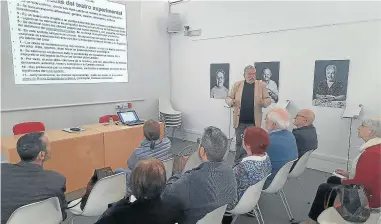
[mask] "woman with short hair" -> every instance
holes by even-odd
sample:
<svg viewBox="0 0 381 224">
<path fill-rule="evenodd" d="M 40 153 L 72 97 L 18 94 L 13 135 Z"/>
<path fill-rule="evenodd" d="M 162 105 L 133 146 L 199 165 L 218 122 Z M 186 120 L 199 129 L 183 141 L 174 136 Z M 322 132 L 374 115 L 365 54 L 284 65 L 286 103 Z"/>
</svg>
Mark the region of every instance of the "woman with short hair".
<svg viewBox="0 0 381 224">
<path fill-rule="evenodd" d="M 377 212 L 380 212 L 381 202 L 381 125 L 381 119 L 376 120 L 368 119 L 364 119 L 358 130 L 358 137 L 362 138 L 365 142 L 360 149 L 360 154 L 353 160 L 351 172 L 349 172 L 342 170 L 336 170 L 337 173 L 345 177 L 344 179 L 334 176 L 329 178 L 326 183 L 321 184 L 318 189 L 313 203 L 309 213 L 310 220 L 302 222 L 304 224 L 312 224 L 316 223 L 318 216 L 323 212 L 325 208 L 324 204 L 333 186 L 341 184 L 358 184 L 363 186 L 369 202 L 369 206 L 372 212 L 370 219 L 375 218 Z M 333 206 L 334 200 L 329 200 L 329 207 Z M 334 195 L 330 198 L 334 199 Z"/>
<path fill-rule="evenodd" d="M 130 176 L 130 181 L 132 193 L 136 199 L 133 203 L 130 202 L 129 198 L 123 199 L 118 202 L 106 211 L 104 215 L 95 224 L 107 224 L 111 223 L 116 224 L 137 223 L 144 224 L 173 224 L 178 222 L 177 218 L 179 214 L 167 203 L 162 200 L 161 195 L 166 185 L 166 171 L 163 162 L 157 159 L 141 160 L 133 170 Z"/>
<path fill-rule="evenodd" d="M 246 152 L 247 152 L 247 156 L 238 164 L 233 168 L 235 175 L 237 183 L 237 200 L 233 203 L 228 205 L 228 210 L 233 209 L 240 199 L 244 193 L 249 187 L 253 185 L 270 175 L 272 170 L 271 166 L 271 162 L 269 157 L 266 152 L 269 145 L 269 135 L 264 129 L 257 127 L 252 126 L 245 129 L 242 141 L 243 143 L 242 145 Z"/>
</svg>

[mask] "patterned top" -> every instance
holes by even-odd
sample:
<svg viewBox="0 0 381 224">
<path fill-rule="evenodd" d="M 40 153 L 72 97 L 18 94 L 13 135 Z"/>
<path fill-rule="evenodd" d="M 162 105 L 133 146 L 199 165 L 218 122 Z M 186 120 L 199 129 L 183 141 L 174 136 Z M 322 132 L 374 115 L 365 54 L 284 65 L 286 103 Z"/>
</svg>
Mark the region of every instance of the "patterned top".
<svg viewBox="0 0 381 224">
<path fill-rule="evenodd" d="M 316 94 L 321 95 L 332 95 L 334 96 L 345 95 L 346 93 L 342 82 L 338 81 L 333 82 L 332 86 L 330 87 L 328 86 L 327 81 L 328 80 L 323 80 L 319 82 L 316 89 Z"/>
<path fill-rule="evenodd" d="M 231 204 L 229 204 L 227 210 L 232 210 L 238 202 L 246 190 L 251 186 L 262 180 L 264 178 L 271 174 L 272 167 L 271 166 L 271 162 L 269 157 L 267 154 L 264 156 L 249 156 L 244 158 L 238 165 L 233 168 L 237 183 L 237 192 L 238 200 Z"/>
</svg>

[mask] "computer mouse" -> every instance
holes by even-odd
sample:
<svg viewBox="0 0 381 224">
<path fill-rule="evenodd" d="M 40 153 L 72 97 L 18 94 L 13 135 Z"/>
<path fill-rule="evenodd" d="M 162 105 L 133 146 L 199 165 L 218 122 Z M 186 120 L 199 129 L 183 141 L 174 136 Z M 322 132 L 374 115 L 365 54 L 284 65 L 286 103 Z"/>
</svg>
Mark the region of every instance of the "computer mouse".
<svg viewBox="0 0 381 224">
<path fill-rule="evenodd" d="M 79 128 L 70 128 L 71 132 L 72 131 L 78 132 L 82 130 Z"/>
</svg>

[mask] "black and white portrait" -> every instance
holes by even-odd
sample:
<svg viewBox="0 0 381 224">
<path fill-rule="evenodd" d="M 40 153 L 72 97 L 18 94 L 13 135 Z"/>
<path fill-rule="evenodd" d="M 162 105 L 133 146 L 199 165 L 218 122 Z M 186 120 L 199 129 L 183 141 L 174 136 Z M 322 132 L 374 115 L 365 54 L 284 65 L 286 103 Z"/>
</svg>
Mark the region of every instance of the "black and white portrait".
<svg viewBox="0 0 381 224">
<path fill-rule="evenodd" d="M 341 108 L 345 107 L 346 98 L 347 92 L 348 76 L 349 72 L 349 60 L 316 60 L 315 63 L 314 86 L 313 93 L 313 105 L 316 106 L 324 107 Z"/>
<path fill-rule="evenodd" d="M 226 98 L 228 94 L 229 84 L 229 72 L 230 64 L 228 63 L 223 63 L 219 64 L 211 64 L 210 67 L 210 98 L 217 99 L 224 99 Z"/>
<path fill-rule="evenodd" d="M 280 62 L 256 62 L 255 65 L 257 76 L 257 80 L 262 80 L 265 84 L 272 102 L 273 103 L 277 103 L 279 98 L 279 74 Z"/>
</svg>

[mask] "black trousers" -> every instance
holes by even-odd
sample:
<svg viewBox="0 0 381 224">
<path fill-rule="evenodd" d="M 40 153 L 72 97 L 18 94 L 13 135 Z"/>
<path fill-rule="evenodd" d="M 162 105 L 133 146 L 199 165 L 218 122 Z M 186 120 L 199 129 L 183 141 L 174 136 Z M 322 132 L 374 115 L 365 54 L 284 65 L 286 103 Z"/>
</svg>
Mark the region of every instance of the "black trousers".
<svg viewBox="0 0 381 224">
<path fill-rule="evenodd" d="M 329 194 L 331 193 L 332 187 L 336 186 L 341 184 L 341 180 L 340 178 L 335 176 L 332 176 L 328 178 L 327 183 L 322 183 L 324 184 L 319 185 L 315 198 L 313 202 L 309 213 L 309 217 L 313 220 L 317 221 L 318 216 L 325 210 L 325 203 L 328 198 Z M 332 194 L 330 200 L 328 204 L 329 207 L 333 206 L 336 196 L 336 192 L 332 192 Z"/>
</svg>

